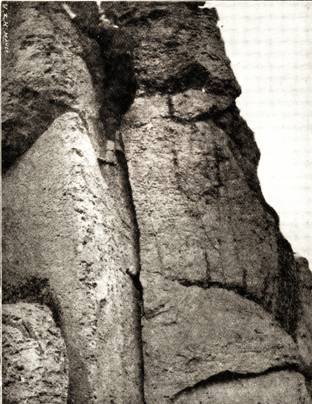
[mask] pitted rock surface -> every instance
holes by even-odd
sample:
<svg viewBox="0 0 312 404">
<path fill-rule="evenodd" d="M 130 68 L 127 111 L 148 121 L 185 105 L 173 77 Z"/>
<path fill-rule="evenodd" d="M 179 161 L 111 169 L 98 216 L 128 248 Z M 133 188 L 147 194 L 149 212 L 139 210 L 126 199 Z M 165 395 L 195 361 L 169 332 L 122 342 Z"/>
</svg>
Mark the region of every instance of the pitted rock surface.
<svg viewBox="0 0 312 404">
<path fill-rule="evenodd" d="M 257 167 L 260 155 L 254 137 L 235 104 L 240 88 L 232 71 L 217 24 L 217 10 L 197 8 L 203 2 L 105 2 L 105 13 L 120 24 L 120 30 L 134 47 L 133 56 L 127 58 L 127 64 L 115 60 L 108 76 L 106 49 L 79 29 L 65 13 L 60 2 L 10 2 L 8 6 L 10 52 L 3 57 L 3 227 L 4 231 L 3 270 L 4 301 L 11 307 L 19 307 L 19 317 L 28 316 L 31 304 L 39 337 L 25 335 L 23 329 L 4 325 L 12 343 L 21 343 L 22 351 L 11 350 L 8 360 L 15 364 L 25 362 L 25 350 L 31 349 L 33 358 L 21 384 L 18 371 L 11 372 L 6 397 L 20 402 L 38 394 L 43 402 L 77 404 L 158 404 L 173 403 L 311 403 L 307 392 L 311 387 L 311 274 L 302 260 L 296 264 L 291 247 L 280 232 L 278 215 L 264 200 L 257 175 Z M 54 342 L 60 338 L 60 348 L 68 360 L 68 370 L 49 373 L 56 351 L 40 352 L 38 340 L 45 337 L 47 323 Z M 72 8 L 88 25 L 96 23 L 96 4 L 92 2 L 69 2 Z M 126 107 L 114 92 L 117 88 L 132 96 Z M 35 371 L 36 387 L 28 369 L 36 362 L 41 364 Z M 114 69 L 126 73 L 112 86 Z M 136 82 L 137 92 L 127 87 Z M 36 318 L 44 318 L 42 326 L 37 322 Z M 52 321 L 50 308 L 57 326 Z"/>
<path fill-rule="evenodd" d="M 198 388 L 179 396 L 174 402 L 180 404 L 186 404 L 190 403 L 197 404 L 203 403 L 212 404 L 240 404 L 244 403 L 253 404 L 311 404 L 311 399 L 305 387 L 304 377 L 299 373 L 287 371 L 275 371 L 265 375 L 258 375 L 257 377 L 239 378 L 233 380 L 225 381 L 220 380 L 204 386 L 198 386 Z"/>
<path fill-rule="evenodd" d="M 296 338 L 302 362 L 302 369 L 306 376 L 308 388 L 312 396 L 312 315 L 311 311 L 312 301 L 312 279 L 311 272 L 308 261 L 304 257 L 296 256 L 296 264 L 298 269 L 300 282 L 300 315 L 297 330 Z"/>
<path fill-rule="evenodd" d="M 37 304 L 23 303 L 14 304 L 3 304 L 3 311 L 3 392 L 4 402 L 24 404 L 28 403 L 37 404 L 63 404 L 67 403 L 68 375 L 68 364 L 65 344 L 61 335 L 61 331 L 56 325 L 48 308 Z"/>
<path fill-rule="evenodd" d="M 140 362 L 140 310 L 137 291 L 127 271 L 135 272 L 136 262 L 131 231 L 131 219 L 127 205 L 122 176 L 114 166 L 102 167 L 103 175 L 86 129 L 78 115 L 72 112 L 60 116 L 37 141 L 33 147 L 23 155 L 15 167 L 8 170 L 3 181 L 3 215 L 5 239 L 4 246 L 4 276 L 3 280 L 6 301 L 11 301 L 20 289 L 30 288 L 36 279 L 48 279 L 53 296 L 58 302 L 68 353 L 70 376 L 70 400 L 74 403 L 92 403 L 105 397 L 122 402 L 129 396 L 133 402 L 139 403 L 141 399 Z M 108 374 L 112 380 L 107 383 Z"/>
</svg>

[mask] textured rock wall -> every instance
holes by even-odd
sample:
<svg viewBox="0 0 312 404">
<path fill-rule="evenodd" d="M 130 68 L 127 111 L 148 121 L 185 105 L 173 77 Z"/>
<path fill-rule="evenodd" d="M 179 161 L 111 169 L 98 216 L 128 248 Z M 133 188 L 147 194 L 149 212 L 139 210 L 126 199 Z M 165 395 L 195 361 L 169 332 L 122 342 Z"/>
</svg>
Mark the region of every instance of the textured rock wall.
<svg viewBox="0 0 312 404">
<path fill-rule="evenodd" d="M 298 345 L 301 362 L 302 371 L 306 376 L 307 386 L 312 396 L 312 337 L 311 339 L 312 331 L 312 314 L 311 310 L 312 300 L 312 282 L 311 271 L 309 268 L 308 262 L 304 257 L 296 256 L 296 264 L 299 272 L 300 288 L 300 314 L 296 334 L 296 340 Z"/>
<path fill-rule="evenodd" d="M 58 404 L 66 402 L 68 382 L 68 365 L 65 345 L 59 329 L 55 324 L 49 309 L 41 305 L 24 303 L 8 304 L 3 305 L 2 319 L 3 323 L 3 366 L 5 370 L 3 382 L 4 403 L 31 403 L 35 404 L 44 403 Z"/>
<path fill-rule="evenodd" d="M 118 188 L 120 179 L 112 168 L 110 182 L 104 180 L 88 135 L 77 113 L 69 112 L 56 119 L 46 132 L 39 138 L 34 146 L 23 156 L 15 168 L 8 171 L 3 185 L 4 199 L 4 233 L 8 235 L 5 240 L 5 270 L 4 274 L 5 290 L 13 295 L 33 284 L 34 280 L 46 281 L 53 299 L 57 302 L 59 314 L 67 345 L 70 370 L 70 389 L 73 402 L 87 402 L 94 396 L 118 396 L 121 403 L 133 388 L 133 402 L 139 402 L 136 391 L 139 384 L 140 355 L 137 331 L 139 316 L 138 293 L 126 270 L 135 270 L 136 263 L 131 238 L 131 220 L 122 204 L 122 192 Z M 107 372 L 113 377 L 108 386 L 103 380 L 107 379 Z M 23 199 L 15 196 L 23 194 Z M 13 297 L 7 296 L 8 302 Z"/>
<path fill-rule="evenodd" d="M 116 158 L 109 164 L 99 163 L 109 152 L 105 140 L 98 142 L 98 128 L 102 128 L 98 118 L 99 105 L 92 77 L 84 60 L 84 42 L 80 43 L 76 30 L 62 11 L 59 4 L 30 3 L 17 5 L 16 19 L 20 28 L 12 33 L 12 60 L 8 60 L 7 75 L 4 84 L 5 95 L 11 100 L 4 111 L 4 153 L 9 142 L 16 155 L 24 152 L 32 141 L 36 143 L 6 171 L 3 184 L 4 232 L 4 269 L 5 300 L 10 302 L 20 295 L 23 300 L 45 302 L 45 293 L 40 289 L 43 283 L 58 313 L 67 348 L 69 364 L 69 401 L 75 403 L 113 401 L 121 403 L 127 400 L 139 403 L 142 399 L 140 331 L 140 304 L 139 293 L 128 273 L 135 274 L 138 266 L 131 214 L 129 207 L 125 174 Z M 36 97 L 30 97 L 28 103 L 19 95 L 24 85 L 39 92 L 39 100 L 48 98 L 46 91 L 51 91 L 50 104 L 58 104 L 60 94 L 56 91 L 59 87 L 65 94 L 66 109 L 49 120 L 38 106 Z M 6 116 L 13 117 L 14 130 L 7 131 Z M 89 53 L 98 52 L 96 43 L 92 43 Z M 25 137 L 25 142 L 20 141 L 20 132 Z M 11 161 L 12 154 L 8 152 L 5 156 Z M 32 290 L 32 284 L 38 285 L 36 292 Z M 50 67 L 49 73 L 44 70 L 47 63 Z M 28 37 L 32 38 L 31 43 L 24 43 Z M 103 74 L 99 59 L 98 70 Z M 52 113 L 49 107 L 46 113 Z M 15 63 L 13 70 L 10 63 Z"/>
<path fill-rule="evenodd" d="M 241 117 L 234 102 L 241 90 L 231 69 L 217 25 L 216 10 L 201 9 L 194 3 L 165 3 L 105 2 L 105 10 L 118 19 L 122 30 L 136 45 L 131 66 L 138 86 L 134 101 L 122 120 L 114 142 L 108 132 L 110 118 L 100 111 L 117 111 L 110 104 L 113 83 L 107 80 L 106 60 L 97 42 L 78 30 L 64 13 L 59 2 L 9 3 L 10 28 L 9 34 L 10 52 L 3 60 L 3 161 L 4 299 L 8 306 L 27 310 L 29 306 L 52 311 L 58 338 L 65 342 L 68 371 L 49 402 L 138 404 L 185 403 L 310 403 L 311 357 L 311 275 L 303 259 L 295 260 L 290 246 L 280 233 L 277 215 L 263 198 L 256 173 L 259 155 L 252 132 Z M 95 22 L 96 10 L 94 2 L 70 3 L 91 24 Z M 20 394 L 19 402 L 27 403 L 32 381 L 20 382 L 19 370 L 11 383 Z M 10 361 L 23 361 L 11 346 L 6 353 Z M 38 376 L 39 387 L 46 385 L 44 372 Z M 42 318 L 44 330 L 50 320 Z M 54 352 L 48 351 L 49 360 L 53 361 Z M 43 388 L 43 397 L 53 393 Z M 5 389 L 8 402 L 12 393 Z M 11 362 L 6 371 L 10 376 Z"/>
</svg>

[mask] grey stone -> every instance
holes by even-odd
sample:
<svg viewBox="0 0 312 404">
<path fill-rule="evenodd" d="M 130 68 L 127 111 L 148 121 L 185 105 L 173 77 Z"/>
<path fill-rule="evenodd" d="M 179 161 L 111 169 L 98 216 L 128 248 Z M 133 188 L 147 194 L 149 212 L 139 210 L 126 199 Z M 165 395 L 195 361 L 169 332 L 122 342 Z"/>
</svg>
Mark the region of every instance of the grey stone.
<svg viewBox="0 0 312 404">
<path fill-rule="evenodd" d="M 39 302 L 52 308 L 65 340 L 69 367 L 68 403 L 161 404 L 171 402 L 251 402 L 278 403 L 285 390 L 285 403 L 308 403 L 302 374 L 309 389 L 311 340 L 310 325 L 311 289 L 302 271 L 296 267 L 291 247 L 281 234 L 276 213 L 264 200 L 257 176 L 257 166 L 260 155 L 253 136 L 235 104 L 240 88 L 232 71 L 217 24 L 218 16 L 214 9 L 198 9 L 198 3 L 122 2 L 105 2 L 105 12 L 120 18 L 121 30 L 135 47 L 132 66 L 138 85 L 136 97 L 114 138 L 107 139 L 108 121 L 99 110 L 112 107 L 108 80 L 104 81 L 106 60 L 96 43 L 72 24 L 58 2 L 10 3 L 10 54 L 4 58 L 3 144 L 5 173 L 3 181 L 3 203 L 4 247 L 3 252 L 4 300 L 10 303 L 19 301 L 22 308 L 30 302 Z M 95 2 L 72 2 L 73 9 L 89 23 L 95 23 L 96 7 Z M 49 388 L 44 394 L 54 394 Z"/>
<path fill-rule="evenodd" d="M 55 324 L 49 309 L 41 305 L 22 302 L 17 304 L 3 304 L 3 339 L 2 343 L 3 349 L 3 398 L 5 403 L 34 404 L 67 404 L 68 376 L 68 364 L 65 344 L 61 335 L 61 331 Z"/>
<path fill-rule="evenodd" d="M 208 94 L 204 87 L 203 89 L 199 90 L 190 89 L 182 93 L 177 94 L 172 96 L 171 99 L 172 116 L 181 119 L 185 121 L 198 118 L 206 118 L 210 115 L 212 115 L 225 110 L 233 103 L 233 97 L 226 95 Z"/>
<path fill-rule="evenodd" d="M 6 300 L 10 301 L 17 296 L 21 289 L 31 289 L 35 279 L 47 280 L 53 297 L 58 304 L 68 352 L 70 379 L 69 399 L 74 403 L 92 403 L 107 397 L 121 404 L 127 398 L 139 404 L 141 398 L 140 309 L 137 291 L 127 270 L 137 265 L 131 230 L 132 224 L 120 171 L 111 166 L 100 168 L 86 129 L 76 113 L 71 112 L 58 117 L 51 126 L 20 159 L 17 165 L 8 170 L 3 180 L 3 221 L 5 234 L 3 264 L 3 280 Z"/>
<path fill-rule="evenodd" d="M 141 262 L 142 268 L 141 279 L 144 289 L 145 307 L 149 305 L 149 295 L 156 287 L 155 278 L 159 273 L 164 279 L 199 285 L 216 284 L 245 292 L 274 314 L 289 330 L 294 328 L 297 306 L 296 270 L 290 248 L 279 233 L 276 215 L 265 202 L 259 189 L 253 189 L 242 166 L 246 161 L 238 147 L 223 129 L 211 119 L 192 122 L 177 122 L 169 117 L 164 119 L 162 106 L 160 116 L 152 113 L 148 122 L 146 111 L 153 111 L 155 97 L 136 99 L 125 119 L 121 132 L 123 137 L 130 178 L 140 231 Z M 249 168 L 256 182 L 256 167 L 250 164 Z M 163 106 L 167 102 L 163 96 Z M 252 151 L 252 143 L 248 145 Z"/>
<path fill-rule="evenodd" d="M 228 372 L 238 375 L 259 374 L 271 368 L 295 365 L 298 363 L 297 352 L 295 344 L 289 335 L 281 329 L 261 307 L 231 291 L 218 288 L 203 289 L 196 286 L 187 287 L 177 284 L 164 283 L 159 277 L 152 299 L 153 307 L 147 306 L 143 323 L 144 360 L 145 376 L 145 397 L 148 403 L 167 403 L 182 391 L 223 372 Z"/>
<path fill-rule="evenodd" d="M 77 111 L 89 126 L 95 128 L 99 107 L 93 85 L 98 80 L 103 80 L 103 69 L 98 69 L 98 64 L 84 59 L 85 47 L 76 30 L 69 20 L 60 10 L 61 5 L 56 3 L 47 3 L 41 6 L 39 2 L 28 2 L 21 7 L 9 4 L 8 13 L 11 19 L 9 25 L 10 51 L 3 59 L 3 76 L 2 89 L 3 99 L 2 122 L 2 140 L 3 164 L 5 169 L 12 165 L 21 154 L 28 150 L 40 135 L 45 132 L 54 120 L 65 112 L 73 110 Z M 95 61 L 99 56 L 99 51 L 93 41 L 89 41 L 87 45 Z M 99 141 L 100 137 L 97 131 L 90 131 L 92 137 Z M 91 62 L 93 67 L 93 77 L 91 77 L 88 67 Z M 100 155 L 96 140 L 92 143 Z"/>
<path fill-rule="evenodd" d="M 287 371 L 277 371 L 264 375 L 250 376 L 247 378 L 239 378 L 236 380 L 213 382 L 210 386 L 208 382 L 206 386 L 199 386 L 193 390 L 188 392 L 178 397 L 174 402 L 180 404 L 198 404 L 202 403 L 211 404 L 281 404 L 311 404 L 311 399 L 308 394 L 305 386 L 304 377 L 299 373 Z"/>
<path fill-rule="evenodd" d="M 300 282 L 299 284 L 300 310 L 296 335 L 296 339 L 302 362 L 302 371 L 306 374 L 309 390 L 312 397 L 312 313 L 311 309 L 312 305 L 312 274 L 307 259 L 300 256 L 296 256 L 296 264 L 298 269 Z"/>
</svg>

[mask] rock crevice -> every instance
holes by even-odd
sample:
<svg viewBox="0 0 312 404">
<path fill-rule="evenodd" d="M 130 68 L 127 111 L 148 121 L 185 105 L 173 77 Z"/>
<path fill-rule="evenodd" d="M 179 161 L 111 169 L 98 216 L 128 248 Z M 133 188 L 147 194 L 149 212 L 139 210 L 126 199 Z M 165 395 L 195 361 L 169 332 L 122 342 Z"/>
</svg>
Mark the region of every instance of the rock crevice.
<svg viewBox="0 0 312 404">
<path fill-rule="evenodd" d="M 10 31 L 11 51 L 4 61 L 4 75 L 3 146 L 5 171 L 3 181 L 3 217 L 4 237 L 3 270 L 4 298 L 10 318 L 6 323 L 8 398 L 23 403 L 32 398 L 34 403 L 46 402 L 82 404 L 111 403 L 122 404 L 211 403 L 215 404 L 256 403 L 278 404 L 311 403 L 311 275 L 303 258 L 295 261 L 291 247 L 280 233 L 278 215 L 264 200 L 257 175 L 257 166 L 260 156 L 253 133 L 242 118 L 234 100 L 241 92 L 228 60 L 217 24 L 217 11 L 197 8 L 200 3 L 105 2 L 105 13 L 120 24 L 120 36 L 107 47 L 77 29 L 57 3 L 10 3 L 10 18 L 18 29 Z M 28 346 L 38 351 L 36 358 L 42 369 L 37 375 L 38 395 L 32 397 L 32 383 L 19 366 L 27 356 Z M 96 22 L 96 5 L 91 2 L 71 2 L 73 9 L 90 26 Z M 51 382 L 49 371 L 56 368 L 54 390 L 42 387 Z M 28 313 L 43 322 L 32 325 Z M 54 348 L 45 353 L 42 343 Z M 124 47 L 129 39 L 130 51 Z"/>
<path fill-rule="evenodd" d="M 141 355 L 140 359 L 141 367 L 141 377 L 140 375 L 141 382 L 142 396 L 143 404 L 147 404 L 144 397 L 144 358 L 142 342 L 142 328 L 141 319 L 144 314 L 144 291 L 141 282 L 140 277 L 141 267 L 140 244 L 140 231 L 138 223 L 135 205 L 133 199 L 132 190 L 129 175 L 128 164 L 125 156 L 124 151 L 117 151 L 117 159 L 119 163 L 123 173 L 124 179 L 124 187 L 127 194 L 128 203 L 131 216 L 132 225 L 132 229 L 135 253 L 136 264 L 135 265 L 135 271 L 131 271 L 131 269 L 126 269 L 126 273 L 130 276 L 132 282 L 138 293 L 139 307 L 139 321 L 138 319 L 139 327 L 139 344 L 141 348 Z M 123 143 L 121 138 L 121 145 L 123 149 Z"/>
</svg>

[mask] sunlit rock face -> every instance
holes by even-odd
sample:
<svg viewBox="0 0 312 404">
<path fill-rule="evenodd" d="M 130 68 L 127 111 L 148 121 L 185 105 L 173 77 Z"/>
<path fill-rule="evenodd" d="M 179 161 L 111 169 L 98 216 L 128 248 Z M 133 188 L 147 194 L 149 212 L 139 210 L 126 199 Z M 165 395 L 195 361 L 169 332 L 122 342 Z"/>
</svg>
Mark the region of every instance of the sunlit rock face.
<svg viewBox="0 0 312 404">
<path fill-rule="evenodd" d="M 105 2 L 106 14 L 120 25 L 110 49 L 90 37 L 69 18 L 59 2 L 9 3 L 10 51 L 3 59 L 3 153 L 3 227 L 4 233 L 3 266 L 4 298 L 9 315 L 6 331 L 10 343 L 4 345 L 8 381 L 4 390 L 6 399 L 26 403 L 33 393 L 34 402 L 146 404 L 179 403 L 310 403 L 311 357 L 311 275 L 303 258 L 295 263 L 291 247 L 279 231 L 278 216 L 263 198 L 256 172 L 260 154 L 250 130 L 235 104 L 240 88 L 231 69 L 217 25 L 218 16 L 214 9 L 200 9 L 196 3 Z M 96 3 L 74 3 L 70 5 L 89 27 L 96 23 Z M 40 363 L 35 379 L 24 365 L 29 346 L 32 362 Z M 23 333 L 20 323 L 34 323 L 35 333 Z M 130 94 L 130 83 L 133 99 L 125 109 L 121 94 Z M 132 55 L 123 47 L 128 36 L 135 47 Z M 129 84 L 119 74 L 129 69 Z M 108 59 L 113 53 L 123 56 Z"/>
<path fill-rule="evenodd" d="M 51 300 L 56 302 L 67 346 L 70 372 L 70 399 L 74 402 L 88 402 L 96 393 L 98 397 L 118 395 L 122 403 L 133 389 L 133 402 L 139 402 L 140 386 L 139 313 L 138 292 L 126 270 L 136 267 L 133 243 L 131 243 L 131 220 L 121 187 L 122 178 L 115 167 L 110 168 L 110 180 L 105 180 L 86 130 L 77 114 L 70 112 L 59 117 L 18 162 L 16 166 L 7 172 L 3 186 L 4 195 L 3 206 L 5 241 L 5 261 L 4 282 L 8 301 L 14 300 L 17 293 L 28 299 L 31 294 L 31 299 L 46 302 L 45 296 L 48 292 Z M 104 383 L 109 374 L 112 380 L 109 384 Z M 34 284 L 38 285 L 36 293 L 31 290 Z M 42 292 L 41 284 L 47 284 Z"/>
</svg>

